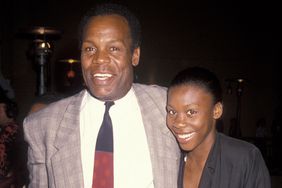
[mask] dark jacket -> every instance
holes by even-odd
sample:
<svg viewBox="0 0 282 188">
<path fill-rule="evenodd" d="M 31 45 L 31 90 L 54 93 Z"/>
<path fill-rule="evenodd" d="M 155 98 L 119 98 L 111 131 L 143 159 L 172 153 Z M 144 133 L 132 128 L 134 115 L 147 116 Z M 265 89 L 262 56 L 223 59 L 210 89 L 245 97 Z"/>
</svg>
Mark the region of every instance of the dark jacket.
<svg viewBox="0 0 282 188">
<path fill-rule="evenodd" d="M 217 133 L 215 143 L 209 155 L 203 171 L 201 179 L 200 178 L 199 188 L 270 188 L 270 176 L 267 168 L 259 149 L 252 144 L 244 141 L 232 138 L 220 133 Z M 178 187 L 183 188 L 183 180 L 184 168 L 185 164 L 184 159 L 185 154 L 183 152 L 180 163 L 178 182 Z"/>
</svg>

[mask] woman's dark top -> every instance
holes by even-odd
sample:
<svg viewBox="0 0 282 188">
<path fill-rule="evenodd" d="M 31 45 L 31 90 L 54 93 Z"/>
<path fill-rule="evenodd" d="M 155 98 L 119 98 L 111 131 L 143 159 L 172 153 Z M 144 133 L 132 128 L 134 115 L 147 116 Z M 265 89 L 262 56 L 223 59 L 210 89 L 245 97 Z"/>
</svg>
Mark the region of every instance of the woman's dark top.
<svg viewBox="0 0 282 188">
<path fill-rule="evenodd" d="M 215 143 L 209 155 L 204 168 L 199 184 L 199 188 L 270 188 L 270 178 L 269 173 L 259 149 L 252 144 L 244 141 L 229 137 L 221 133 L 217 133 Z M 185 163 L 184 161 L 185 153 L 182 153 L 180 164 L 178 180 L 178 188 L 183 188 L 183 179 Z"/>
</svg>

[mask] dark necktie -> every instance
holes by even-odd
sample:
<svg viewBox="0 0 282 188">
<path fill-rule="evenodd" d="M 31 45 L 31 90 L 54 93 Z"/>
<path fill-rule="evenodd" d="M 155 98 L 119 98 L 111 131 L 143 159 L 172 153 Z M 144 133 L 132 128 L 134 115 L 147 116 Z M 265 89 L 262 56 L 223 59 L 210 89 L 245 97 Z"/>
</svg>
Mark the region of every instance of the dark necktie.
<svg viewBox="0 0 282 188">
<path fill-rule="evenodd" d="M 109 115 L 109 108 L 115 103 L 111 101 L 107 101 L 106 103 L 105 101 L 105 111 L 103 121 L 99 131 L 96 143 L 95 155 L 94 168 L 93 177 L 92 188 L 113 188 L 113 181 L 114 183 L 113 174 L 113 135 L 112 124 L 111 119 Z"/>
</svg>

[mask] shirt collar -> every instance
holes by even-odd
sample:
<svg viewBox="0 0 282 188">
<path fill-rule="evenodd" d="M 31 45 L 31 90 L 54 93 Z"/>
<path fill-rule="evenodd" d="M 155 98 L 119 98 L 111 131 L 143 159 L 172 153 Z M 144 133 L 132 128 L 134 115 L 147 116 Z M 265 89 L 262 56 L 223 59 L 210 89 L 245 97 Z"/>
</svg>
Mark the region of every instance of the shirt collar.
<svg viewBox="0 0 282 188">
<path fill-rule="evenodd" d="M 87 92 L 84 93 L 86 93 L 83 99 L 83 103 L 82 104 L 84 105 L 81 105 L 82 107 L 83 108 L 86 102 L 90 102 L 95 103 L 95 104 L 101 106 L 99 105 L 103 105 L 105 101 L 103 101 L 99 100 L 91 95 L 87 89 Z M 114 100 L 115 104 L 123 103 L 129 99 L 130 98 L 136 95 L 134 93 L 132 86 L 125 96 L 115 101 Z"/>
</svg>

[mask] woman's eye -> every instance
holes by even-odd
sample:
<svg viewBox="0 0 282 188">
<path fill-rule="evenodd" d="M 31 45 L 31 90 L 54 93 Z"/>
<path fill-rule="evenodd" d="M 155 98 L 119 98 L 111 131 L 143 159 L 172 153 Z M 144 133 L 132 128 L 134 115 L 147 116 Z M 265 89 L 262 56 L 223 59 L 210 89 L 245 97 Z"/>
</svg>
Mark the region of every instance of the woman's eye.
<svg viewBox="0 0 282 188">
<path fill-rule="evenodd" d="M 115 47 L 111 47 L 110 50 L 113 51 L 119 51 L 119 48 Z"/>
<path fill-rule="evenodd" d="M 167 110 L 167 113 L 171 115 L 174 115 L 175 113 L 175 111 L 171 110 Z"/>
<path fill-rule="evenodd" d="M 192 116 L 197 113 L 195 110 L 191 110 L 191 109 L 187 111 L 187 115 Z"/>
</svg>

